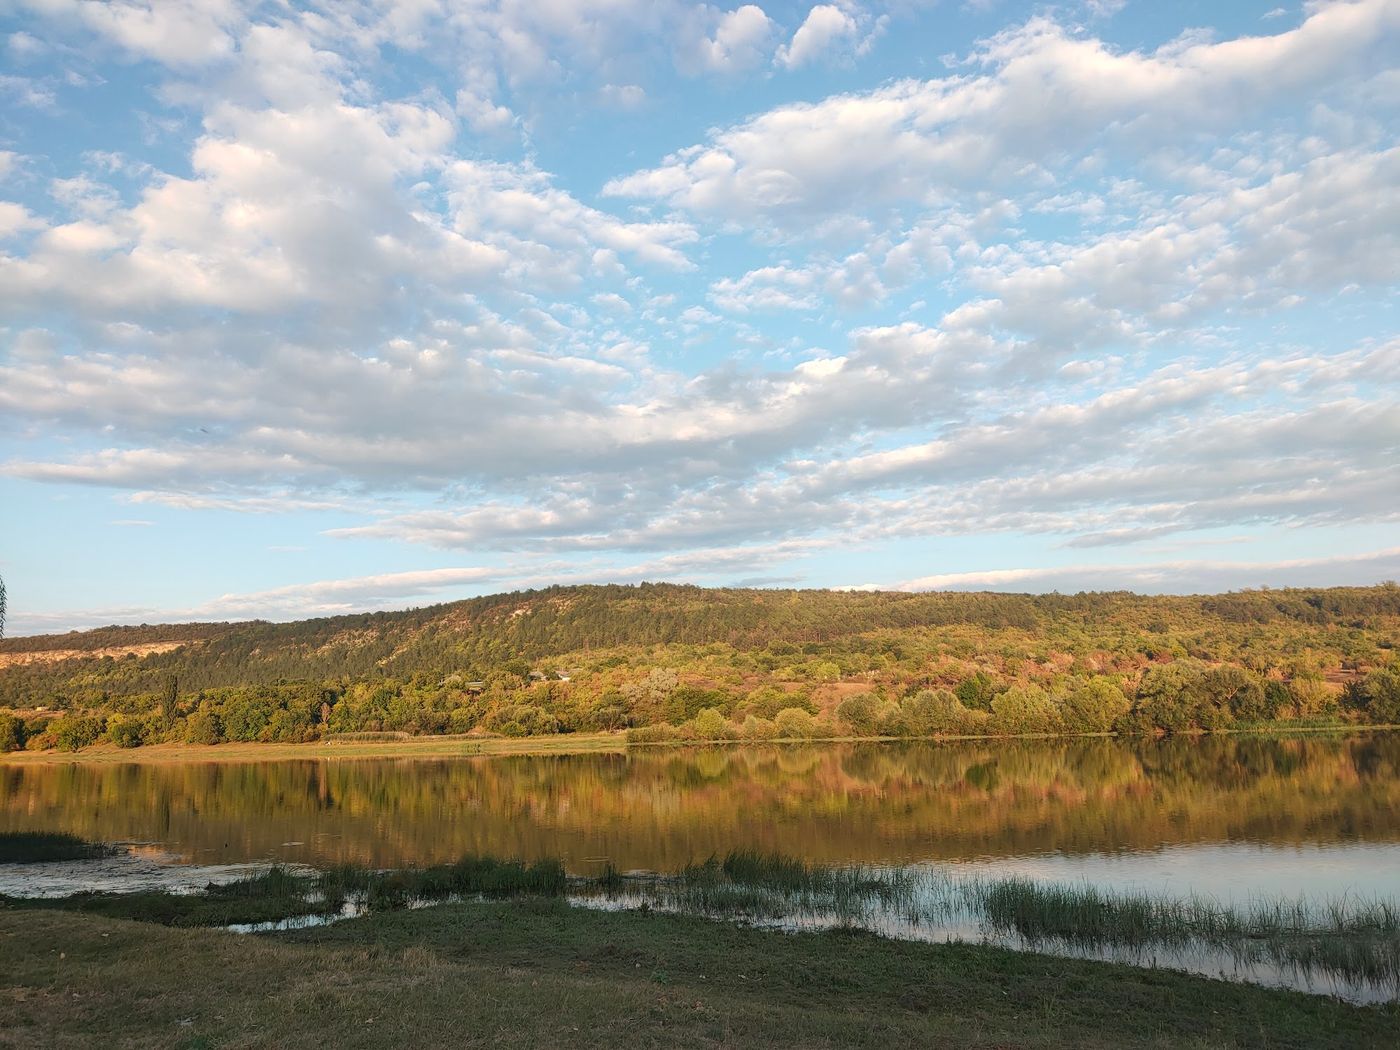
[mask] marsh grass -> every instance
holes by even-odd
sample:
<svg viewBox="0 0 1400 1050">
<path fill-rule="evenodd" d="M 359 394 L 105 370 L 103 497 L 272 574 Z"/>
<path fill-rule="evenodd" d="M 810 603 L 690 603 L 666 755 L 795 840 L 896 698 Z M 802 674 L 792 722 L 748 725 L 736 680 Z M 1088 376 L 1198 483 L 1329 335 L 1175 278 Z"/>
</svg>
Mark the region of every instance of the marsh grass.
<svg viewBox="0 0 1400 1050">
<path fill-rule="evenodd" d="M 1370 986 L 1390 998 L 1400 997 L 1400 913 L 1393 902 L 1350 897 L 1319 902 L 1262 900 L 1237 907 L 1195 897 L 1179 898 L 1103 890 L 1089 885 L 1044 884 L 1023 878 L 960 878 L 941 868 L 818 867 L 781 855 L 739 851 L 688 866 L 675 875 L 623 880 L 625 887 L 584 886 L 582 890 L 636 906 L 796 928 L 814 927 L 873 930 L 896 936 L 962 935 L 974 929 L 983 939 L 1015 947 L 1144 962 L 1164 951 L 1179 959 L 1206 956 L 1229 961 L 1239 970 L 1264 969 L 1293 974 L 1307 984 L 1314 977 Z"/>
<path fill-rule="evenodd" d="M 92 859 L 112 855 L 114 848 L 101 844 L 88 842 L 70 834 L 45 832 L 0 832 L 0 864 L 42 863 Z"/>
<path fill-rule="evenodd" d="M 398 910 L 438 902 L 516 897 L 556 906 L 562 897 L 784 927 L 871 931 L 908 939 L 980 939 L 1012 947 L 1156 964 L 1159 951 L 1184 959 L 1204 954 L 1243 967 L 1293 974 L 1309 984 L 1314 976 L 1381 990 L 1383 998 L 1400 999 L 1400 911 L 1392 901 L 1348 897 L 1332 900 L 1260 901 L 1234 906 L 1194 897 L 1177 898 L 1011 878 L 959 877 L 948 869 L 928 867 L 817 866 L 783 855 L 741 850 L 688 865 L 675 875 L 627 876 L 608 863 L 596 877 L 569 877 L 559 860 L 520 861 L 470 855 L 450 864 L 382 871 L 342 864 L 313 875 L 280 866 L 188 896 L 167 893 L 83 894 L 56 900 L 0 899 L 0 908 L 73 910 L 176 926 L 232 926 L 314 915 L 330 917 Z M 29 836 L 42 842 L 11 854 L 78 852 L 92 857 L 90 845 L 66 836 Z"/>
<path fill-rule="evenodd" d="M 384 871 L 377 871 L 344 865 L 324 871 L 314 884 L 329 907 L 338 909 L 348 900 L 361 899 L 371 911 L 406 907 L 412 904 L 474 896 L 501 897 L 520 895 L 558 896 L 564 892 L 568 882 L 563 864 L 553 858 L 529 863 L 469 855 L 452 864 Z"/>
</svg>

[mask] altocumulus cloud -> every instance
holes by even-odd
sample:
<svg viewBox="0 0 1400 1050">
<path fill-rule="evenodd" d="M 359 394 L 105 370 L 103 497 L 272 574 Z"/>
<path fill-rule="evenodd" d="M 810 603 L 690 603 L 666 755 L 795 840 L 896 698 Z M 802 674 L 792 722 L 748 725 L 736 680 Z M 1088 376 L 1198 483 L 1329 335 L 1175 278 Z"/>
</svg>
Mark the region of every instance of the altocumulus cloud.
<svg viewBox="0 0 1400 1050">
<path fill-rule="evenodd" d="M 1157 40 L 1124 8 L 1007 14 L 1001 29 L 906 5 L 450 4 L 73 3 L 15 4 L 9 89 L 44 105 L 17 107 L 0 156 L 0 475 L 15 505 L 81 491 L 170 515 L 142 533 L 173 543 L 241 514 L 274 524 L 260 547 L 304 548 L 347 571 L 318 582 L 245 590 L 219 584 L 179 606 L 93 599 L 103 610 L 190 616 L 304 615 L 547 582 L 674 577 L 717 583 L 752 578 L 929 586 L 1197 588 L 1392 576 L 1400 475 L 1400 351 L 1393 320 L 1400 261 L 1400 0 L 1338 0 L 1253 22 L 1247 34 L 1188 25 Z M 1150 544 L 1170 535 L 1241 533 L 1266 546 L 1243 562 L 1152 560 Z M 99 84 L 118 69 L 132 119 L 109 129 L 86 117 Z M 938 71 L 911 61 L 900 41 L 934 31 L 950 44 Z M 22 614 L 30 628 L 102 619 L 56 605 Z M 1368 542 L 1374 555 L 1336 560 L 1338 543 Z M 73 117 L 55 144 L 43 106 Z"/>
</svg>

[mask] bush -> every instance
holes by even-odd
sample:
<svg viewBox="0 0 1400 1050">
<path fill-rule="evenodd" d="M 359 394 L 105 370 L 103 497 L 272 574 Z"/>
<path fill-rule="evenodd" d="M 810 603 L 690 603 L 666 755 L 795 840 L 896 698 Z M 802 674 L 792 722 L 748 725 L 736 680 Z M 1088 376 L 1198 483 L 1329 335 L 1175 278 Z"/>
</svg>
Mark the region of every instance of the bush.
<svg viewBox="0 0 1400 1050">
<path fill-rule="evenodd" d="M 671 742 L 678 738 L 677 728 L 669 724 L 657 724 L 631 728 L 627 730 L 626 737 L 627 742 L 641 744 Z"/>
<path fill-rule="evenodd" d="M 770 685 L 755 690 L 748 694 L 736 710 L 740 715 L 752 715 L 761 719 L 772 720 L 784 709 L 793 708 L 804 710 L 813 715 L 817 714 L 817 707 L 808 694 L 804 692 L 788 692 L 776 686 Z"/>
<path fill-rule="evenodd" d="M 892 702 L 882 702 L 877 713 L 877 722 L 875 731 L 879 736 L 894 737 L 908 737 L 914 735 L 911 723 L 902 707 Z"/>
<path fill-rule="evenodd" d="M 751 714 L 745 720 L 740 731 L 742 738 L 749 741 L 772 740 L 779 734 L 776 724 L 770 719 L 757 717 Z"/>
<path fill-rule="evenodd" d="M 1304 718 L 1330 713 L 1336 710 L 1338 702 L 1337 694 L 1320 678 L 1309 676 L 1298 676 L 1288 683 L 1288 688 L 1294 713 L 1297 717 Z"/>
<path fill-rule="evenodd" d="M 786 708 L 779 712 L 774 721 L 779 739 L 811 739 L 817 734 L 818 722 L 808 711 L 798 708 Z"/>
<path fill-rule="evenodd" d="M 32 719 L 25 722 L 25 741 L 24 746 L 26 751 L 38 751 L 49 750 L 57 747 L 57 740 L 52 730 L 53 720 L 45 719 Z"/>
<path fill-rule="evenodd" d="M 144 743 L 143 726 L 138 720 L 127 718 L 114 718 L 109 725 L 107 733 L 110 740 L 120 748 L 134 748 L 140 746 Z"/>
<path fill-rule="evenodd" d="M 736 734 L 733 726 L 719 710 L 712 707 L 703 709 L 687 724 L 696 738 L 704 740 L 720 740 L 733 739 Z"/>
<path fill-rule="evenodd" d="M 1270 680 L 1265 683 L 1264 690 L 1264 702 L 1265 718 L 1272 719 L 1278 719 L 1294 712 L 1294 699 L 1291 691 L 1286 683 L 1276 680 Z"/>
<path fill-rule="evenodd" d="M 674 689 L 666 700 L 665 707 L 667 720 L 678 725 L 694 718 L 707 708 L 725 711 L 732 707 L 732 698 L 724 690 L 704 689 L 696 686 L 686 685 Z"/>
<path fill-rule="evenodd" d="M 218 715 L 205 709 L 200 709 L 189 718 L 186 725 L 186 739 L 188 743 L 211 745 L 217 744 L 225 740 L 222 722 Z"/>
<path fill-rule="evenodd" d="M 56 745 L 60 750 L 75 751 L 96 743 L 105 733 L 107 726 L 105 717 L 99 716 L 69 716 L 56 720 L 51 729 Z"/>
</svg>

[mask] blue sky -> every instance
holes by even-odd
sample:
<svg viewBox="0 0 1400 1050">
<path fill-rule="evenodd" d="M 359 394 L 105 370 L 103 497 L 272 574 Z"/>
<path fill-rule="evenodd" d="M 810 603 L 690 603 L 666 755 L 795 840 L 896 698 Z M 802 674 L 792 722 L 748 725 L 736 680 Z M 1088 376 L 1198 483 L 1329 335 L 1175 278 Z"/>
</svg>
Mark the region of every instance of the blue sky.
<svg viewBox="0 0 1400 1050">
<path fill-rule="evenodd" d="M 1307 3 L 986 2 L 701 5 L 665 0 L 398 0 L 291 3 L 0 0 L 0 560 L 16 634 L 131 621 L 294 617 L 431 602 L 548 583 L 671 579 L 717 585 L 1183 591 L 1378 581 L 1400 575 L 1400 142 L 1400 0 Z"/>
</svg>

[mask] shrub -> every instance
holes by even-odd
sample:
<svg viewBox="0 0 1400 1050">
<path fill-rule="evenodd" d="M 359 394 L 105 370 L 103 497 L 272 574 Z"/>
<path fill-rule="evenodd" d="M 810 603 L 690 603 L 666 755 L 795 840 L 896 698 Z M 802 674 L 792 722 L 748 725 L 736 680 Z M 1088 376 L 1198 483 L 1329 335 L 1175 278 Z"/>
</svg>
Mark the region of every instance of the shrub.
<svg viewBox="0 0 1400 1050">
<path fill-rule="evenodd" d="M 761 719 L 773 720 L 780 711 L 789 708 L 797 708 L 816 715 L 818 708 L 807 692 L 788 692 L 778 686 L 768 685 L 755 690 L 748 694 L 735 710 L 742 715 L 753 715 Z"/>
<path fill-rule="evenodd" d="M 786 739 L 810 739 L 816 735 L 818 727 L 816 719 L 807 711 L 799 708 L 786 708 L 779 712 L 774 720 L 778 737 Z"/>
<path fill-rule="evenodd" d="M 1237 719 L 1256 720 L 1263 717 L 1265 702 L 1263 685 L 1256 675 L 1240 667 L 1228 665 L 1209 669 L 1200 676 L 1192 690 L 1197 706 L 1197 719 L 1203 728 L 1220 728 Z"/>
<path fill-rule="evenodd" d="M 1336 693 L 1320 678 L 1306 675 L 1296 677 L 1287 685 L 1294 712 L 1299 717 L 1304 718 L 1329 713 L 1336 709 L 1338 701 Z"/>
<path fill-rule="evenodd" d="M 635 727 L 627 730 L 626 738 L 629 743 L 636 743 L 640 744 L 669 742 L 677 739 L 678 733 L 676 728 L 668 723 Z"/>
<path fill-rule="evenodd" d="M 57 747 L 57 740 L 52 730 L 53 720 L 45 719 L 30 719 L 25 722 L 25 737 L 24 748 L 28 751 L 40 751 L 52 749 Z"/>
<path fill-rule="evenodd" d="M 145 727 L 138 721 L 128 717 L 119 717 L 112 720 L 109 724 L 107 732 L 109 739 L 120 748 L 134 748 L 140 746 L 145 742 L 143 732 Z"/>
<path fill-rule="evenodd" d="M 725 711 L 732 707 L 732 698 L 724 690 L 705 689 L 687 684 L 674 689 L 666 700 L 665 707 L 667 720 L 678 725 L 694 718 L 707 708 Z"/>
<path fill-rule="evenodd" d="M 716 740 L 733 739 L 736 734 L 732 725 L 718 709 L 712 707 L 701 710 L 688 724 L 697 739 Z"/>
<path fill-rule="evenodd" d="M 55 721 L 51 729 L 57 747 L 62 750 L 75 751 L 94 744 L 102 737 L 107 728 L 105 716 L 77 716 L 71 715 Z"/>
<path fill-rule="evenodd" d="M 1276 680 L 1268 680 L 1264 686 L 1264 717 L 1270 719 L 1277 719 L 1293 712 L 1294 706 L 1294 699 L 1291 691 L 1286 683 Z"/>
<path fill-rule="evenodd" d="M 892 702 L 883 702 L 877 712 L 877 720 L 875 731 L 878 735 L 890 737 L 908 737 L 914 735 L 911 723 L 902 707 Z"/>
<path fill-rule="evenodd" d="M 740 731 L 743 739 L 753 741 L 774 739 L 779 733 L 776 724 L 770 719 L 757 717 L 751 714 L 745 720 Z"/>
<path fill-rule="evenodd" d="M 200 709 L 189 718 L 186 725 L 186 739 L 188 743 L 213 745 L 224 741 L 224 737 L 222 721 L 218 715 L 206 709 Z"/>
</svg>

